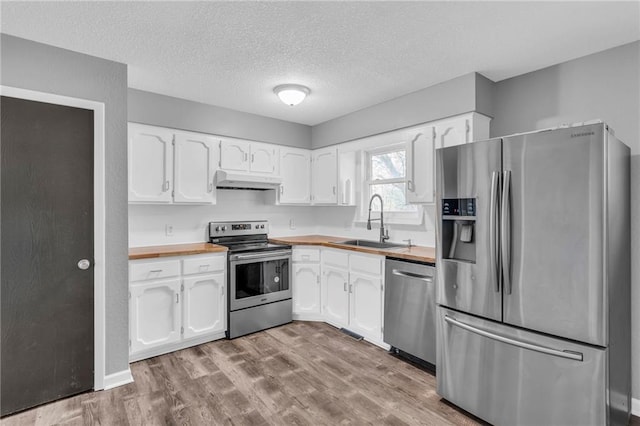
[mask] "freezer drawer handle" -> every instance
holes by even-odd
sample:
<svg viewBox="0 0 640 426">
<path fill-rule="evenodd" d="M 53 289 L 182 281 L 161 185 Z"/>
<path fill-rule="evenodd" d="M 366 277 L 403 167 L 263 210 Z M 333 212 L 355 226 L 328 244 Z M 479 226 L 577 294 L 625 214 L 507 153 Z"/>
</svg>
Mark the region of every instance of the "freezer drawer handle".
<svg viewBox="0 0 640 426">
<path fill-rule="evenodd" d="M 393 269 L 391 274 L 395 275 L 408 278 L 416 279 L 431 283 L 432 281 L 433 283 L 433 277 L 429 276 L 426 276 L 410 272 L 402 271 L 401 271 L 397 269 Z"/>
<path fill-rule="evenodd" d="M 445 315 L 444 318 L 446 322 L 466 330 L 491 339 L 518 347 L 535 351 L 551 355 L 578 361 L 583 361 L 583 354 L 578 352 L 555 349 L 528 343 L 494 334 L 490 332 L 472 326 Z"/>
</svg>

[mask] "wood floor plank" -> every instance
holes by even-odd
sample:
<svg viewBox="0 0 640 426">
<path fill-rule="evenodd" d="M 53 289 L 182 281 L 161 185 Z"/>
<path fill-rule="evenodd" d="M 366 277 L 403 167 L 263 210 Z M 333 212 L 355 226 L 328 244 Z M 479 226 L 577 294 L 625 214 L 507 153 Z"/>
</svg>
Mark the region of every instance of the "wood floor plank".
<svg viewBox="0 0 640 426">
<path fill-rule="evenodd" d="M 385 351 L 367 342 L 357 341 L 324 322 L 296 322 L 232 340 L 221 340 L 130 364 L 135 383 L 105 391 L 87 393 L 38 407 L 0 420 L 1 426 L 30 425 L 259 425 L 409 425 L 478 425 L 482 423 L 441 399 L 435 392 L 436 380 L 434 375 L 392 356 Z M 634 417 L 631 424 L 640 426 L 640 420 Z"/>
</svg>

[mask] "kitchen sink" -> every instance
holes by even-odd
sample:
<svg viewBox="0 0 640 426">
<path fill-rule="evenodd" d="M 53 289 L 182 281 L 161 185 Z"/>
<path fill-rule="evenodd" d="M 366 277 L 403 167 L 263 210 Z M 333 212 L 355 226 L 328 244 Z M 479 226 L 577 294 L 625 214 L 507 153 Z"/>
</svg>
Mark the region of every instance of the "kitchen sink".
<svg viewBox="0 0 640 426">
<path fill-rule="evenodd" d="M 375 248 L 382 248 L 380 249 L 388 248 L 407 247 L 404 245 L 391 243 L 367 240 L 361 240 L 355 239 L 357 240 L 350 240 L 337 243 L 337 244 L 344 245 L 364 247 Z"/>
</svg>

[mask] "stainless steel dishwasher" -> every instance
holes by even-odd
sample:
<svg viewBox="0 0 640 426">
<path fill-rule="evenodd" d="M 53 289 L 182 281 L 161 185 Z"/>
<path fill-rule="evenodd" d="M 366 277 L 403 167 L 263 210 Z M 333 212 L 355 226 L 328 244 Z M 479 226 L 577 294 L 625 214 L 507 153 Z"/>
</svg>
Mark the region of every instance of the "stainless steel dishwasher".
<svg viewBox="0 0 640 426">
<path fill-rule="evenodd" d="M 434 365 L 436 361 L 436 311 L 435 288 L 435 267 L 424 264 L 391 259 L 386 259 L 384 323 L 384 342 L 392 346 L 391 351 L 397 353 L 401 351 L 405 353 Z"/>
</svg>

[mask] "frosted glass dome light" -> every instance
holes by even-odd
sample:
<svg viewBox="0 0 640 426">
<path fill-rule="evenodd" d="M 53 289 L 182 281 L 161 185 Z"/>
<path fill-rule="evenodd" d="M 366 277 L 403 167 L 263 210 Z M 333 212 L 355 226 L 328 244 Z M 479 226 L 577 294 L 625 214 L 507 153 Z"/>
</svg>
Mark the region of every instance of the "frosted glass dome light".
<svg viewBox="0 0 640 426">
<path fill-rule="evenodd" d="M 310 89 L 306 87 L 301 85 L 291 84 L 286 84 L 274 87 L 274 93 L 279 97 L 281 101 L 287 105 L 292 106 L 298 105 L 300 103 L 304 100 L 306 96 L 310 93 Z"/>
</svg>

